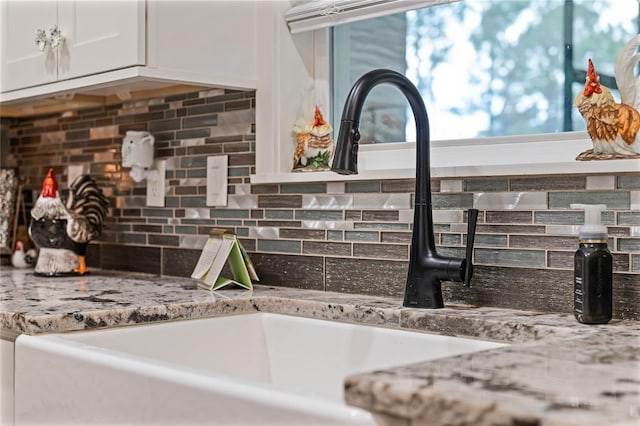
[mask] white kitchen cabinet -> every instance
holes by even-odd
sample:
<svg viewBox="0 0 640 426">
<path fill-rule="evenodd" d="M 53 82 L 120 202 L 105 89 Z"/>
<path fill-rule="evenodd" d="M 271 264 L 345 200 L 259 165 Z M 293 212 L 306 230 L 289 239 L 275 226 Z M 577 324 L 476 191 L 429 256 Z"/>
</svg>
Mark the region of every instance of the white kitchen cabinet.
<svg viewBox="0 0 640 426">
<path fill-rule="evenodd" d="M 0 425 L 5 426 L 13 425 L 14 421 L 14 357 L 16 333 L 4 330 L 0 330 Z"/>
<path fill-rule="evenodd" d="M 29 1 L 11 0 L 2 2 L 2 48 L 3 54 L 2 91 L 14 90 L 97 73 L 134 65 L 145 65 L 145 3 L 140 1 Z M 57 26 L 62 36 L 62 42 L 55 48 L 48 39 L 42 52 L 35 43 L 37 29 L 44 30 L 47 38 L 51 35 L 51 29 Z"/>
<path fill-rule="evenodd" d="M 0 101 L 4 115 L 17 106 L 25 106 L 25 111 L 35 113 L 37 105 L 59 100 L 71 102 L 77 98 L 97 102 L 115 96 L 120 100 L 134 99 L 136 91 L 154 97 L 154 92 L 181 85 L 246 89 L 256 89 L 258 76 L 256 43 L 264 36 L 257 33 L 257 6 L 261 1 L 200 1 L 196 0 L 164 1 L 123 0 L 119 1 L 94 0 L 58 1 L 45 0 L 41 1 L 1 0 L 2 10 L 2 77 L 0 81 Z M 48 47 L 43 54 L 35 45 L 36 30 L 40 28 L 49 33 L 56 15 L 59 28 L 66 40 L 65 48 L 58 52 Z"/>
</svg>

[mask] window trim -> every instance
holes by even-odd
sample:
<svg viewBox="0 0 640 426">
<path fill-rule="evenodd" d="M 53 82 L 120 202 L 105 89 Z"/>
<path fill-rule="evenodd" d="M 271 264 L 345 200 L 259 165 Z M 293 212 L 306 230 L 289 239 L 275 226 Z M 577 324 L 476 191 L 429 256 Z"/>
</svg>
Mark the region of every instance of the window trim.
<svg viewBox="0 0 640 426">
<path fill-rule="evenodd" d="M 292 34 L 308 31 L 312 31 L 346 23 L 422 8 L 430 7 L 448 3 L 456 2 L 462 0 L 312 0 L 303 2 L 289 9 L 285 14 L 285 19 Z"/>
</svg>

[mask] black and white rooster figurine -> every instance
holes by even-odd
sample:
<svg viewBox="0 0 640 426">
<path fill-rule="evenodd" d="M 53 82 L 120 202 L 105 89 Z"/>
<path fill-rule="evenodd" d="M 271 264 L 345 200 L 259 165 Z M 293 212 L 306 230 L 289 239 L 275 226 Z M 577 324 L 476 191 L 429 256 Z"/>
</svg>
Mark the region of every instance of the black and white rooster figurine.
<svg viewBox="0 0 640 426">
<path fill-rule="evenodd" d="M 58 188 L 53 169 L 50 169 L 43 183 L 41 196 L 37 199 L 31 212 L 32 220 L 29 229 L 29 234 L 33 242 L 40 249 L 34 271 L 36 275 L 49 276 L 83 275 L 87 273 L 85 258 L 86 249 L 90 241 L 99 237 L 101 233 L 107 212 L 108 202 L 94 180 L 88 175 L 82 175 L 75 179 L 69 189 L 69 196 L 65 207 L 59 195 Z"/>
</svg>

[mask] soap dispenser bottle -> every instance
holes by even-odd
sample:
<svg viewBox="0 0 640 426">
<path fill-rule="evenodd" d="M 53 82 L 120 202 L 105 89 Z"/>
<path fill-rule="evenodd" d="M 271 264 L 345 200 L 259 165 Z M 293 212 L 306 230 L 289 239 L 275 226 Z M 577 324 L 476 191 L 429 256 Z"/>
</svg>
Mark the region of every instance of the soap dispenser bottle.
<svg viewBox="0 0 640 426">
<path fill-rule="evenodd" d="M 570 204 L 572 208 L 585 210 L 585 224 L 579 228 L 579 248 L 574 255 L 574 315 L 579 322 L 586 324 L 605 324 L 612 318 L 612 285 L 613 267 L 612 256 L 607 246 L 607 229 L 601 222 L 601 212 L 607 209 L 605 205 Z"/>
</svg>

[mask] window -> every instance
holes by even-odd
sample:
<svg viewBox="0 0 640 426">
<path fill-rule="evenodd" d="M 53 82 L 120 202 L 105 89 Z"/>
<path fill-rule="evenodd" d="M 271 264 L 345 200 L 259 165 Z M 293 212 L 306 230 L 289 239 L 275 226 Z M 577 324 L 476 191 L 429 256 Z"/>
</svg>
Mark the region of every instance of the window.
<svg viewBox="0 0 640 426">
<path fill-rule="evenodd" d="M 291 8 L 289 2 L 260 2 L 258 53 L 258 95 L 256 99 L 256 170 L 251 183 L 304 182 L 380 179 L 403 179 L 415 177 L 415 143 L 411 142 L 415 128 L 406 100 L 392 86 L 378 85 L 367 98 L 368 112 L 362 116 L 361 134 L 371 142 L 406 141 L 410 143 L 361 143 L 359 154 L 359 174 L 346 177 L 331 172 L 291 173 L 291 167 L 296 141 L 292 129 L 301 112 L 306 93 L 312 93 L 333 126 L 336 135 L 345 97 L 357 78 L 370 69 L 388 67 L 406 73 L 422 91 L 429 114 L 432 132 L 431 177 L 496 176 L 558 174 L 638 173 L 639 159 L 608 161 L 575 161 L 576 155 L 592 146 L 586 131 L 579 130 L 584 124 L 572 105 L 574 96 L 583 86 L 587 57 L 593 58 L 603 84 L 612 87 L 613 60 L 621 46 L 637 32 L 638 0 L 528 0 L 300 0 Z M 564 67 L 564 19 L 567 6 L 572 7 L 573 34 L 570 38 L 574 60 Z M 570 122 L 576 131 L 564 131 L 564 75 L 568 75 Z M 360 25 L 360 39 L 354 38 L 352 29 Z M 431 62 L 419 62 L 414 59 L 427 57 Z M 465 33 L 463 41 L 455 39 Z"/>
<path fill-rule="evenodd" d="M 613 66 L 618 50 L 638 32 L 638 0 L 548 0 L 542 1 L 466 0 L 441 6 L 418 9 L 336 26 L 332 29 L 333 63 L 333 122 L 338 123 L 348 90 L 359 76 L 374 68 L 389 68 L 403 73 L 411 79 L 423 95 L 429 115 L 432 140 L 439 140 L 550 133 L 585 129 L 584 122 L 573 106 L 573 99 L 583 87 L 587 60 L 591 57 L 604 85 L 614 89 Z M 412 114 L 403 96 L 393 87 L 380 86 L 373 89 L 367 100 L 361 119 L 361 143 L 415 141 L 415 129 Z"/>
</svg>

